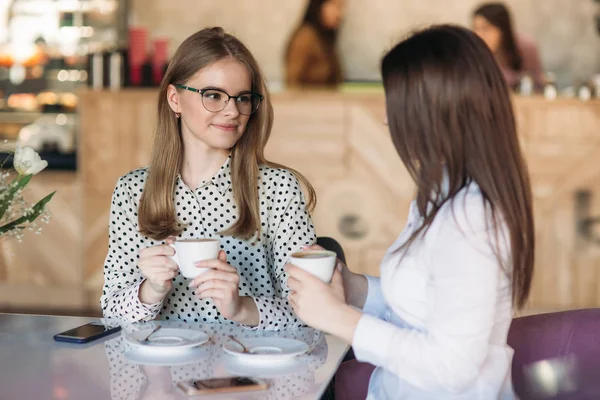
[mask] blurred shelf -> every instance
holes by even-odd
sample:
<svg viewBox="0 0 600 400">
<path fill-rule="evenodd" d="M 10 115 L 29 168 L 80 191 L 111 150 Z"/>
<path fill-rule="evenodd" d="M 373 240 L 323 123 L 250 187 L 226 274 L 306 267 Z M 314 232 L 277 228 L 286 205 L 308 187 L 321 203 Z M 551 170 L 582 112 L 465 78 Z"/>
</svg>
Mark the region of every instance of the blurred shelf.
<svg viewBox="0 0 600 400">
<path fill-rule="evenodd" d="M 48 161 L 48 170 L 60 170 L 77 171 L 77 156 L 76 152 L 72 153 L 62 153 L 51 151 L 44 152 L 39 152 L 40 157 L 44 160 Z M 2 168 L 8 169 L 13 168 L 12 157 L 12 153 L 4 152 L 0 152 L 0 165 L 7 159 Z"/>
<path fill-rule="evenodd" d="M 76 112 L 50 112 L 28 111 L 13 111 L 6 109 L 0 109 L 0 123 L 4 122 L 19 123 L 30 123 L 43 116 L 57 116 L 61 114 L 76 116 Z"/>
</svg>

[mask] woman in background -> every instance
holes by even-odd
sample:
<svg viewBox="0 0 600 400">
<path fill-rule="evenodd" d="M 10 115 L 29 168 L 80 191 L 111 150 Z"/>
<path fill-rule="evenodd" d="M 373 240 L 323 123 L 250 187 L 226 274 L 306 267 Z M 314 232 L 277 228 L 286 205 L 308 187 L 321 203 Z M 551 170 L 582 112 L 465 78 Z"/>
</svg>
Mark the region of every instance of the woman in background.
<svg viewBox="0 0 600 400">
<path fill-rule="evenodd" d="M 538 50 L 534 41 L 521 35 L 516 35 L 514 31 L 511 16 L 506 6 L 502 3 L 486 3 L 479 6 L 473 13 L 472 23 L 474 32 L 484 40 L 494 55 L 508 84 L 512 89 L 516 89 L 519 85 L 521 78 L 526 75 L 530 76 L 537 90 L 541 89 L 545 82 Z"/>
<path fill-rule="evenodd" d="M 292 35 L 287 47 L 285 56 L 286 82 L 288 86 L 335 86 L 343 80 L 342 70 L 336 49 L 336 42 L 338 30 L 342 20 L 342 14 L 343 0 L 310 0 L 309 4 L 302 22 Z"/>
</svg>

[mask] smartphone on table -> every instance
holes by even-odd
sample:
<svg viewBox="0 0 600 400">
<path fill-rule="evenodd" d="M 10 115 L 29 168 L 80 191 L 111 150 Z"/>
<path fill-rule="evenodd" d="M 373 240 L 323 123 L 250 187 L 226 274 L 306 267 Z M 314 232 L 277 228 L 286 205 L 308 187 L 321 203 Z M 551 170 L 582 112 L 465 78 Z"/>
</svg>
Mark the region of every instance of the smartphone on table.
<svg viewBox="0 0 600 400">
<path fill-rule="evenodd" d="M 264 381 L 249 377 L 230 377 L 226 378 L 215 378 L 200 380 L 194 380 L 178 382 L 177 387 L 185 394 L 189 396 L 229 393 L 259 391 L 268 389 L 268 385 Z"/>
<path fill-rule="evenodd" d="M 93 341 L 120 331 L 121 327 L 119 326 L 110 327 L 98 322 L 92 322 L 66 331 L 55 335 L 54 340 L 59 342 L 80 343 L 87 343 Z"/>
</svg>

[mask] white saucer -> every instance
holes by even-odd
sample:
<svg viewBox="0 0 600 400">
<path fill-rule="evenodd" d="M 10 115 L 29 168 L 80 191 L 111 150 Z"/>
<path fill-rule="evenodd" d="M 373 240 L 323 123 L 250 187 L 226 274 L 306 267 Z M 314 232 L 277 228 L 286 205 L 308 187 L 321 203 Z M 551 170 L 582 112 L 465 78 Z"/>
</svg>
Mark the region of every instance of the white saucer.
<svg viewBox="0 0 600 400">
<path fill-rule="evenodd" d="M 124 339 L 137 353 L 144 353 L 150 355 L 170 355 L 186 353 L 191 349 L 206 343 L 209 339 L 209 335 L 202 331 L 189 329 L 163 327 L 149 337 L 149 341 L 142 342 L 154 328 L 151 327 L 129 333 L 123 333 Z"/>
<path fill-rule="evenodd" d="M 134 348 L 126 352 L 124 355 L 127 360 L 135 364 L 139 364 L 159 366 L 169 366 L 195 364 L 210 358 L 210 352 L 208 347 L 201 347 L 197 348 L 192 348 L 183 353 L 169 354 L 150 354 L 145 351 L 139 351 L 138 349 Z"/>
<path fill-rule="evenodd" d="M 308 370 L 308 364 L 302 359 L 297 357 L 288 359 L 284 362 L 279 362 L 275 363 L 271 362 L 267 363 L 249 363 L 237 360 L 238 358 L 227 354 L 224 360 L 224 366 L 227 370 L 230 373 L 237 376 L 250 376 L 267 379 L 281 377 L 300 373 Z"/>
<path fill-rule="evenodd" d="M 257 363 L 267 363 L 278 362 L 293 360 L 298 356 L 307 353 L 309 349 L 308 344 L 297 340 L 286 338 L 266 337 L 260 338 L 246 338 L 240 340 L 249 351 L 248 353 L 244 353 L 243 348 L 238 344 L 232 341 L 228 341 L 223 347 L 224 352 L 234 356 L 239 361 Z"/>
</svg>

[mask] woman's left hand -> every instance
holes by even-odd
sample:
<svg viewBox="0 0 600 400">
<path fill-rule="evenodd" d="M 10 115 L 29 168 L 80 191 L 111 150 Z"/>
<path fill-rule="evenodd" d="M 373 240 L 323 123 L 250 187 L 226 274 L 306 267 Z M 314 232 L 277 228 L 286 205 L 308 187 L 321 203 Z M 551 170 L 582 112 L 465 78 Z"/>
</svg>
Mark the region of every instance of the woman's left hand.
<svg viewBox="0 0 600 400">
<path fill-rule="evenodd" d="M 195 264 L 199 268 L 210 268 L 210 270 L 193 279 L 189 286 L 195 290 L 194 292 L 196 296 L 201 299 L 211 298 L 217 308 L 224 318 L 234 320 L 242 312 L 242 299 L 239 295 L 239 284 L 240 278 L 238 274 L 237 269 L 227 263 L 225 251 L 220 250 L 218 259 L 201 261 Z"/>
<path fill-rule="evenodd" d="M 346 307 L 344 289 L 341 271 L 336 267 L 330 284 L 325 283 L 313 275 L 292 264 L 287 264 L 285 269 L 288 274 L 288 286 L 291 291 L 289 301 L 298 317 L 305 323 L 314 328 L 331 333 L 336 333 L 334 325 L 340 311 Z"/>
</svg>

